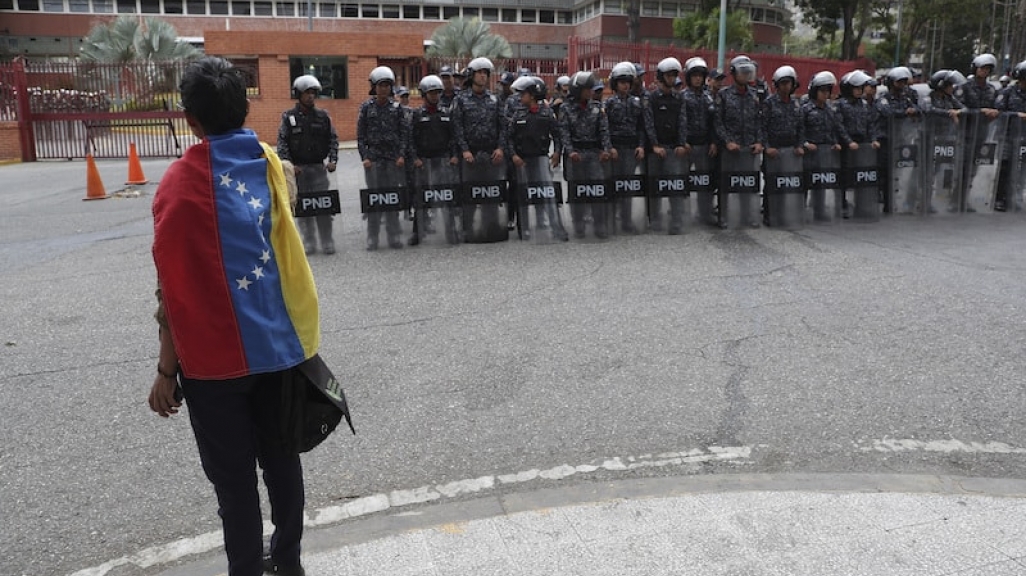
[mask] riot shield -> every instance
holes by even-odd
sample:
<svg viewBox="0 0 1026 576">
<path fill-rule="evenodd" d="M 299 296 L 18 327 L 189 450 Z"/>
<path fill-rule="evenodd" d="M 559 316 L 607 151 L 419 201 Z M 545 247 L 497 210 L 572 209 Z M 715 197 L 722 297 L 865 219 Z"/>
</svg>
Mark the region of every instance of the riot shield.
<svg viewBox="0 0 1026 576">
<path fill-rule="evenodd" d="M 612 231 L 627 234 L 636 234 L 645 229 L 647 219 L 645 193 L 646 189 L 644 178 L 641 174 L 644 165 L 635 157 L 635 149 L 630 147 L 618 147 L 617 151 L 619 156 L 617 160 L 610 162 L 610 181 L 613 191 L 614 227 Z"/>
<path fill-rule="evenodd" d="M 719 195 L 720 226 L 730 229 L 756 228 L 761 226 L 761 207 L 760 203 L 762 154 L 754 155 L 748 150 L 744 148 L 736 152 L 724 151 L 721 155 L 721 183 Z"/>
<path fill-rule="evenodd" d="M 693 201 L 693 211 L 696 222 L 712 226 L 718 226 L 718 218 L 716 212 L 715 199 L 717 187 L 714 176 L 716 158 L 709 156 L 710 145 L 697 145 L 692 147 L 689 157 L 690 164 L 689 181 L 689 191 Z"/>
<path fill-rule="evenodd" d="M 891 214 L 918 214 L 922 209 L 924 175 L 926 166 L 924 159 L 923 123 L 919 118 L 893 117 L 889 119 L 889 145 L 890 179 L 888 190 L 889 200 L 887 204 Z"/>
<path fill-rule="evenodd" d="M 805 183 L 809 191 L 809 213 L 806 217 L 808 221 L 818 223 L 837 223 L 842 219 L 843 199 L 843 193 L 841 183 L 841 158 L 839 150 L 834 150 L 828 145 L 821 145 L 815 150 L 807 150 L 804 159 Z"/>
<path fill-rule="evenodd" d="M 470 243 L 483 243 L 504 241 L 508 240 L 508 222 L 505 173 L 506 169 L 505 160 L 497 165 L 492 162 L 490 152 L 480 152 L 475 155 L 473 163 L 461 160 L 461 194 L 460 203 L 462 215 L 463 241 Z"/>
<path fill-rule="evenodd" d="M 966 117 L 965 159 L 962 177 L 962 210 L 966 212 L 994 213 L 995 199 L 1002 155 L 1002 145 L 1006 134 L 1008 118 L 1004 115 L 989 120 L 980 110 L 972 110 Z"/>
<path fill-rule="evenodd" d="M 925 172 L 923 211 L 928 214 L 957 214 L 962 204 L 961 195 L 961 182 L 964 147 L 964 122 L 957 122 L 947 116 L 929 114 L 924 122 L 924 130 L 927 164 Z"/>
<path fill-rule="evenodd" d="M 652 153 L 648 157 L 648 208 L 649 230 L 653 232 L 666 232 L 672 235 L 683 234 L 690 209 L 688 198 L 688 172 L 690 161 L 687 156 L 681 158 L 674 153 L 672 148 L 668 148 L 664 159 Z"/>
<path fill-rule="evenodd" d="M 767 212 L 769 226 L 791 230 L 801 229 L 804 225 L 805 215 L 805 191 L 803 173 L 803 157 L 795 154 L 793 148 L 780 148 L 776 158 L 765 157 L 764 162 L 765 188 Z"/>
<path fill-rule="evenodd" d="M 1023 210 L 1024 197 L 1026 193 L 1026 122 L 1017 115 L 1011 115 L 1008 120 L 1009 124 L 1007 132 L 1007 139 L 1004 147 L 1006 152 L 1003 162 L 1007 162 L 1007 176 L 1002 181 L 1004 195 L 1008 211 L 1019 211 Z"/>
<path fill-rule="evenodd" d="M 367 224 L 366 246 L 368 250 L 378 249 L 381 222 L 384 218 L 388 245 L 393 248 L 403 248 L 400 215 L 407 210 L 409 205 L 406 184 L 406 168 L 397 167 L 392 161 L 376 161 L 370 167 L 365 169 L 366 188 L 361 190 L 361 210 L 365 217 Z"/>
<path fill-rule="evenodd" d="M 600 150 L 585 150 L 579 152 L 579 161 L 568 160 L 567 165 L 567 200 L 569 204 L 574 234 L 575 238 L 582 239 L 586 237 L 587 227 L 591 225 L 594 236 L 599 239 L 606 239 L 612 226 L 612 212 L 610 208 L 613 195 L 605 176 L 604 166 L 600 159 Z"/>
<path fill-rule="evenodd" d="M 517 197 L 518 213 L 517 217 L 518 231 L 521 240 L 539 242 L 567 241 L 568 236 L 564 226 L 560 207 L 562 203 L 561 183 L 553 180 L 548 158 L 544 156 L 524 158 L 524 166 L 516 167 Z"/>
<path fill-rule="evenodd" d="M 456 177 L 455 167 L 450 164 L 449 157 L 423 158 L 423 166 L 414 169 L 415 191 L 412 202 L 415 211 L 412 234 L 410 238 L 410 244 L 458 244 L 460 237 L 460 231 L 456 216 L 459 204 L 459 183 Z"/>
<path fill-rule="evenodd" d="M 879 182 L 881 175 L 878 163 L 878 150 L 873 148 L 871 142 L 862 142 L 857 150 L 842 150 L 843 179 L 846 195 L 850 190 L 851 196 L 849 201 L 853 207 L 852 212 L 852 219 L 861 222 L 878 222 L 880 217 Z"/>
</svg>

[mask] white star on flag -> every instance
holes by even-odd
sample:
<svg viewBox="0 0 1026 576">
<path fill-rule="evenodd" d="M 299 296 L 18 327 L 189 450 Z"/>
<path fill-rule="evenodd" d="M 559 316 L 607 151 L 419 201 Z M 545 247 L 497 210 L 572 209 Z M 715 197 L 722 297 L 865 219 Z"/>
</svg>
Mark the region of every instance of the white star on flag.
<svg viewBox="0 0 1026 576">
<path fill-rule="evenodd" d="M 221 186 L 228 187 L 230 188 L 231 183 L 233 180 L 228 173 L 227 173 L 220 175 L 221 181 Z"/>
<path fill-rule="evenodd" d="M 248 291 L 249 285 L 253 283 L 247 279 L 249 278 L 245 277 L 235 280 L 238 284 L 238 289 Z"/>
<path fill-rule="evenodd" d="M 248 192 L 248 191 L 244 182 L 240 181 L 235 189 L 241 194 L 239 195 L 243 195 Z"/>
<path fill-rule="evenodd" d="M 256 277 L 254 278 L 258 280 L 264 276 L 263 268 L 258 266 L 255 266 L 251 273 Z"/>
<path fill-rule="evenodd" d="M 262 202 L 263 201 L 258 198 L 254 197 L 248 202 L 247 203 L 251 205 L 253 209 L 258 209 L 263 207 Z"/>
<path fill-rule="evenodd" d="M 271 257 L 268 250 L 264 250 L 261 255 L 260 259 L 265 265 L 271 258 Z"/>
<path fill-rule="evenodd" d="M 258 218 L 258 225 L 262 225 L 265 217 L 265 213 L 261 213 Z"/>
</svg>

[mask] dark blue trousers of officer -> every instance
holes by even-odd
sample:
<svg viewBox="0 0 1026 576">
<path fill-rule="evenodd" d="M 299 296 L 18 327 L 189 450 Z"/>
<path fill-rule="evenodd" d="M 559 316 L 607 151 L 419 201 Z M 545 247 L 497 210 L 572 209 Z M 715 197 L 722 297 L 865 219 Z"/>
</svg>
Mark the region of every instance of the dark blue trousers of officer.
<svg viewBox="0 0 1026 576">
<path fill-rule="evenodd" d="M 263 532 L 256 469 L 257 463 L 261 467 L 271 506 L 271 519 L 276 528 L 271 541 L 271 555 L 276 564 L 287 566 L 299 565 L 305 500 L 301 462 L 298 454 L 282 452 L 277 446 L 274 435 L 278 429 L 278 407 L 281 397 L 281 372 L 221 381 L 202 381 L 183 378 L 182 385 L 204 472 L 214 486 L 222 520 L 230 576 L 260 576 L 263 572 Z"/>
</svg>

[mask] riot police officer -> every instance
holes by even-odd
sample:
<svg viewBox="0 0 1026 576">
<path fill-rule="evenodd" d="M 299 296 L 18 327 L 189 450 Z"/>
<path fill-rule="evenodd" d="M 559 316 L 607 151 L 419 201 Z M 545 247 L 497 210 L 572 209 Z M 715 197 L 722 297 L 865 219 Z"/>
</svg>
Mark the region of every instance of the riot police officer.
<svg viewBox="0 0 1026 576">
<path fill-rule="evenodd" d="M 451 108 L 456 97 L 461 88 L 455 83 L 455 74 L 452 66 L 446 65 L 440 68 L 438 74 L 443 83 L 443 91 L 440 97 L 439 105 L 444 108 Z"/>
<path fill-rule="evenodd" d="M 998 95 L 995 105 L 999 112 L 1009 116 L 1008 141 L 1005 146 L 998 182 L 998 193 L 1001 202 L 1014 210 L 1020 209 L 1023 201 L 1022 195 L 1026 186 L 1026 61 L 1017 63 L 1012 72 L 1012 78 L 1016 81 Z"/>
<path fill-rule="evenodd" d="M 497 95 L 500 102 L 504 107 L 508 104 L 508 99 L 514 93 L 511 86 L 517 77 L 518 76 L 511 71 L 505 71 L 500 77 L 498 82 L 501 88 L 499 94 Z"/>
<path fill-rule="evenodd" d="M 805 152 L 803 145 L 805 141 L 800 102 L 794 95 L 798 85 L 798 77 L 794 67 L 784 65 L 778 68 L 772 75 L 773 93 L 764 100 L 761 106 L 761 120 L 766 141 L 764 170 L 767 174 L 766 184 L 767 188 L 763 200 L 763 222 L 768 225 L 790 227 L 800 226 L 804 217 L 804 193 L 797 199 L 795 189 L 789 190 L 791 197 L 782 196 L 786 191 L 777 186 L 779 180 L 768 176 L 776 174 L 802 172 L 801 158 Z"/>
<path fill-rule="evenodd" d="M 458 161 L 450 109 L 441 105 L 441 97 L 444 87 L 442 80 L 436 75 L 428 75 L 419 82 L 419 89 L 424 100 L 423 105 L 412 113 L 412 139 L 409 150 L 409 158 L 414 170 L 415 182 L 421 185 L 455 183 L 455 169 Z M 413 232 L 409 240 L 411 246 L 419 245 L 422 235 L 433 232 L 430 223 L 430 213 L 426 208 L 416 209 L 413 227 Z M 441 209 L 446 239 L 451 245 L 458 242 L 452 206 Z"/>
<path fill-rule="evenodd" d="M 833 170 L 835 175 L 839 177 L 840 161 L 840 152 L 842 148 L 853 151 L 858 150 L 859 144 L 852 140 L 845 127 L 840 116 L 831 105 L 832 92 L 837 83 L 836 77 L 830 71 L 823 71 L 814 75 L 809 84 L 809 100 L 802 107 L 802 115 L 804 146 L 807 152 L 805 157 L 806 171 L 811 172 Z M 837 185 L 812 191 L 814 218 L 818 220 L 831 220 L 833 215 L 831 210 L 836 209 L 836 194 L 841 191 L 839 179 Z M 846 201 L 841 197 L 841 203 L 844 209 L 844 217 L 848 217 Z"/>
<path fill-rule="evenodd" d="M 997 59 L 993 54 L 983 53 L 974 57 L 970 64 L 970 77 L 954 90 L 954 95 L 969 111 L 966 117 L 966 149 L 969 155 L 963 166 L 962 178 L 963 196 L 968 197 L 970 193 L 976 196 L 972 191 L 972 183 L 979 168 L 976 160 L 977 152 L 986 147 L 987 133 L 993 121 L 997 120 L 1000 114 L 996 107 L 997 90 L 987 80 L 994 72 L 997 66 Z M 973 211 L 974 207 L 967 198 L 965 207 L 966 211 Z M 989 192 L 979 191 L 981 197 L 989 196 Z M 1003 208 L 995 202 L 995 209 Z"/>
<path fill-rule="evenodd" d="M 551 107 L 546 104 L 547 86 L 539 77 L 519 77 L 513 84 L 515 97 L 519 97 L 521 105 L 516 108 L 506 128 L 507 153 L 518 173 L 517 180 L 526 185 L 538 186 L 552 183 L 550 164 L 555 164 L 556 153 L 549 154 L 551 142 L 559 138 L 558 121 Z M 517 220 L 520 225 L 521 240 L 530 240 L 535 232 L 534 227 L 548 226 L 554 240 L 568 241 L 568 237 L 558 212 L 558 201 L 554 197 L 535 205 L 535 219 L 529 217 L 530 206 L 525 203 L 519 205 Z"/>
<path fill-rule="evenodd" d="M 595 75 L 589 72 L 578 72 L 571 78 L 569 94 L 561 110 L 559 121 L 559 130 L 562 143 L 562 152 L 566 159 L 567 180 L 571 182 L 587 180 L 602 180 L 604 176 L 601 164 L 609 161 L 612 145 L 610 140 L 608 120 L 601 104 L 593 99 L 594 89 L 597 83 Z M 585 237 L 586 217 L 590 211 L 596 237 L 602 239 L 608 237 L 608 204 L 598 202 L 590 204 L 571 203 L 571 214 L 575 237 L 581 238 Z"/>
<path fill-rule="evenodd" d="M 707 62 L 699 57 L 692 57 L 685 62 L 682 96 L 684 103 L 687 122 L 687 133 L 686 142 L 690 150 L 692 192 L 697 196 L 697 219 L 707 224 L 717 224 L 714 205 L 714 197 L 717 186 L 717 162 L 719 150 L 715 135 L 715 107 L 713 98 L 705 88 L 709 71 Z"/>
<path fill-rule="evenodd" d="M 646 141 L 650 138 L 654 138 L 654 126 L 651 115 L 651 110 L 646 107 L 642 98 L 631 93 L 637 74 L 635 66 L 630 62 L 620 62 L 613 67 L 610 74 L 610 83 L 614 94 L 603 102 L 609 125 L 610 137 L 612 147 L 612 176 L 634 176 L 639 162 L 644 161 Z M 637 227 L 633 222 L 633 205 L 636 198 L 626 197 L 615 202 L 619 212 L 621 230 L 628 233 L 638 233 Z"/>
<path fill-rule="evenodd" d="M 487 89 L 494 66 L 489 59 L 480 57 L 472 60 L 468 65 L 468 87 L 457 96 L 453 109 L 453 118 L 455 138 L 462 158 L 462 174 L 464 182 L 496 182 L 505 181 L 505 130 L 503 112 L 497 97 Z M 508 232 L 505 222 L 499 223 L 498 205 L 481 203 L 465 207 L 463 213 L 465 233 L 468 241 L 494 241 L 508 239 Z M 479 213 L 480 224 L 476 229 L 473 223 Z"/>
<path fill-rule="evenodd" d="M 727 151 L 736 152 L 746 149 L 755 156 L 763 152 L 765 138 L 759 118 L 759 103 L 757 95 L 750 85 L 756 69 L 754 63 L 746 56 L 742 55 L 732 59 L 730 68 L 733 82 L 730 86 L 720 89 L 716 96 L 716 130 Z"/>
<path fill-rule="evenodd" d="M 656 75 L 658 87 L 649 93 L 648 100 L 652 112 L 655 134 L 655 139 L 650 142 L 649 176 L 657 176 L 687 175 L 687 159 L 690 149 L 687 142 L 688 134 L 687 109 L 683 97 L 673 89 L 683 69 L 678 59 L 670 57 L 662 60 L 657 64 Z M 668 198 L 670 215 L 669 234 L 674 235 L 683 233 L 686 198 L 678 196 Z M 651 198 L 650 203 L 649 219 L 651 229 L 658 232 L 664 229 L 662 218 L 662 198 Z"/>
<path fill-rule="evenodd" d="M 283 113 L 278 133 L 277 152 L 281 159 L 289 161 L 295 166 L 298 192 L 326 191 L 330 188 L 327 172 L 335 172 L 338 155 L 338 138 L 327 111 L 315 107 L 315 101 L 322 88 L 316 77 L 304 74 L 294 80 L 293 91 L 298 100 L 295 107 Z M 305 250 L 308 255 L 316 251 L 318 235 L 323 253 L 331 255 L 335 252 L 332 231 L 332 214 L 298 218 L 302 233 Z"/>
<path fill-rule="evenodd" d="M 909 83 L 912 79 L 912 73 L 907 67 L 899 66 L 891 69 L 884 78 L 887 92 L 876 100 L 876 107 L 880 115 L 881 128 L 880 133 L 883 140 L 881 144 L 881 181 L 884 186 L 890 186 L 884 192 L 884 210 L 891 213 L 896 209 L 905 209 L 905 206 L 892 206 L 892 193 L 910 194 L 916 190 L 897 190 L 891 187 L 894 168 L 892 161 L 895 157 L 896 147 L 900 148 L 905 144 L 914 142 L 915 137 L 913 127 L 906 124 L 906 119 L 920 119 L 921 111 L 916 99 L 910 95 Z M 918 188 L 919 184 L 914 182 L 913 187 Z"/>
<path fill-rule="evenodd" d="M 357 125 L 357 137 L 358 149 L 365 172 L 367 187 L 373 189 L 390 187 L 395 188 L 404 187 L 406 177 L 405 162 L 409 140 L 409 126 L 408 117 L 402 106 L 392 98 L 395 76 L 390 68 L 382 66 L 373 69 L 369 77 L 371 98 L 364 102 L 359 109 Z M 384 213 L 389 246 L 394 249 L 402 248 L 401 231 L 398 211 L 389 211 Z M 368 250 L 377 250 L 382 213 L 367 213 L 367 237 L 366 246 Z"/>
</svg>

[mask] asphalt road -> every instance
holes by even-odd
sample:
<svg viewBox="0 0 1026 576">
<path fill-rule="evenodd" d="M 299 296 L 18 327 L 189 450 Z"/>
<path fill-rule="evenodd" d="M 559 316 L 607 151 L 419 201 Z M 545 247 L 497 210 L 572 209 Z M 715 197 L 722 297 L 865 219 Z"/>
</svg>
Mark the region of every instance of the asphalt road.
<svg viewBox="0 0 1026 576">
<path fill-rule="evenodd" d="M 395 491 L 457 500 L 492 491 L 523 491 L 606 479 L 690 474 L 827 473 L 935 474 L 1026 479 L 1026 431 L 1021 420 L 1026 366 L 1026 215 L 892 219 L 791 232 L 763 229 L 741 232 L 697 230 L 680 237 L 646 236 L 539 246 L 519 242 L 364 252 L 355 191 L 362 178 L 352 151 L 341 158 L 339 177 L 347 211 L 336 226 L 337 255 L 311 258 L 322 305 L 323 355 L 346 386 L 359 435 L 337 434 L 305 458 L 310 514 L 363 497 Z M 0 558 L 3 574 L 65 575 L 149 548 L 217 530 L 214 495 L 202 473 L 186 415 L 163 421 L 145 408 L 157 351 L 150 244 L 152 185 L 139 197 L 85 202 L 83 163 L 37 163 L 1 167 L 0 260 Z M 122 162 L 99 163 L 109 193 L 127 172 Z M 111 574 L 143 574 L 166 565 L 122 566 Z M 146 161 L 146 175 L 157 180 L 168 162 Z M 511 479 L 468 490 L 482 476 Z"/>
</svg>

